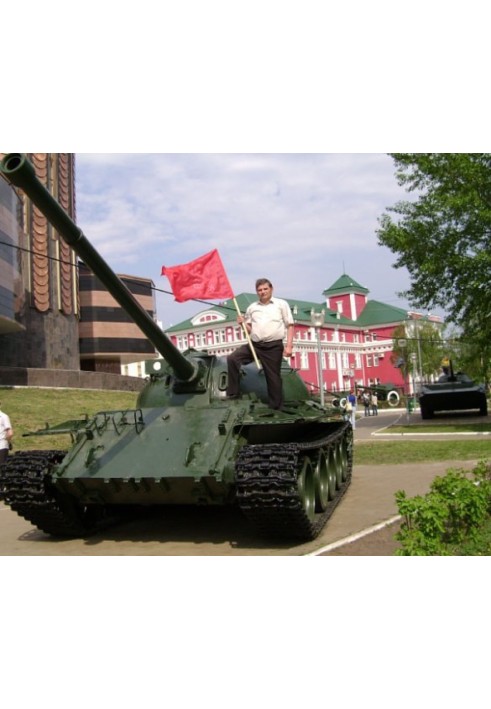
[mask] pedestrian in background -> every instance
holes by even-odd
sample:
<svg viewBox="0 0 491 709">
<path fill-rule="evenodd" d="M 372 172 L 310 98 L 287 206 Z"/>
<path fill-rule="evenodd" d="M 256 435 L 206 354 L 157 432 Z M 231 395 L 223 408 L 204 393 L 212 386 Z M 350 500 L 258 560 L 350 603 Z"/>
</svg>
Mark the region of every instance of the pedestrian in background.
<svg viewBox="0 0 491 709">
<path fill-rule="evenodd" d="M 364 413 L 365 417 L 370 415 L 370 396 L 369 392 L 365 391 L 364 390 L 362 397 L 362 399 L 364 407 Z"/>
<path fill-rule="evenodd" d="M 9 416 L 3 412 L 0 407 L 0 466 L 6 461 L 11 445 L 11 440 L 13 436 L 13 431 Z M 0 406 L 1 408 L 1 401 Z"/>
<path fill-rule="evenodd" d="M 356 417 L 356 407 L 357 401 L 356 396 L 352 390 L 351 390 L 347 398 L 348 409 L 350 412 L 350 418 L 353 430 L 355 429 Z"/>
<path fill-rule="evenodd" d="M 374 391 L 371 395 L 370 400 L 372 412 L 372 415 L 377 416 L 378 414 L 378 399 L 377 395 Z"/>
</svg>

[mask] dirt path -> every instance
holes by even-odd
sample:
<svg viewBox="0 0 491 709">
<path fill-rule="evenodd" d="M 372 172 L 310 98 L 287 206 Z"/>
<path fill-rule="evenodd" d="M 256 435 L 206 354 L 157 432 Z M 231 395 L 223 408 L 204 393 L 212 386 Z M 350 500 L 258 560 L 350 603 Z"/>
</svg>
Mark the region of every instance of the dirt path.
<svg viewBox="0 0 491 709">
<path fill-rule="evenodd" d="M 374 466 L 355 466 L 352 482 L 344 498 L 317 539 L 309 543 L 293 546 L 289 544 L 272 545 L 271 541 L 259 539 L 245 519 L 236 508 L 168 508 L 146 512 L 137 518 L 85 539 L 54 539 L 35 528 L 0 502 L 0 556 L 64 556 L 69 555 L 98 556 L 295 556 L 324 554 L 323 549 L 343 540 L 359 535 L 375 525 L 385 523 L 398 514 L 394 496 L 397 490 L 404 489 L 409 496 L 425 493 L 436 475 L 442 474 L 453 464 L 446 461 L 441 463 Z M 391 528 L 368 536 L 328 553 L 335 555 L 392 555 L 395 547 Z M 469 469 L 475 464 L 468 462 Z"/>
</svg>

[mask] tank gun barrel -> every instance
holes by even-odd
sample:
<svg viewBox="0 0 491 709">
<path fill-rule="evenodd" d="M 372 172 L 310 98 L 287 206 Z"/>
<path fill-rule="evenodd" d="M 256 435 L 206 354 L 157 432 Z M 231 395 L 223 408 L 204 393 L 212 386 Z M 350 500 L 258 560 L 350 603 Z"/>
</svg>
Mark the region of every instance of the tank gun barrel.
<svg viewBox="0 0 491 709">
<path fill-rule="evenodd" d="M 68 244 L 101 281 L 113 297 L 130 316 L 162 356 L 174 370 L 177 377 L 183 381 L 191 381 L 199 377 L 198 367 L 184 356 L 173 344 L 115 273 L 110 268 L 101 256 L 37 177 L 33 167 L 25 154 L 17 153 L 5 154 L 0 164 L 0 171 L 11 184 L 22 189 L 25 193 Z"/>
</svg>

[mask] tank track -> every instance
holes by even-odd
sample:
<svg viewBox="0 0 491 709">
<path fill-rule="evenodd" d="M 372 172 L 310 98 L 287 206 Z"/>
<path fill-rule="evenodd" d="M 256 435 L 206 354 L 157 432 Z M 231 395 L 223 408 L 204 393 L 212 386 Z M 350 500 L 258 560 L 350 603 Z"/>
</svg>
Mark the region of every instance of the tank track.
<svg viewBox="0 0 491 709">
<path fill-rule="evenodd" d="M 256 444 L 243 446 L 239 452 L 236 463 L 236 494 L 238 505 L 248 519 L 262 536 L 303 541 L 309 541 L 317 537 L 345 493 L 351 481 L 353 455 L 351 426 L 347 423 L 343 428 L 329 435 L 322 440 L 281 444 Z M 348 460 L 347 473 L 334 498 L 328 502 L 325 511 L 316 514 L 312 520 L 307 514 L 298 489 L 297 479 L 304 455 L 317 456 L 322 448 L 325 452 L 337 444 L 346 436 Z"/>
<path fill-rule="evenodd" d="M 46 533 L 60 537 L 77 537 L 86 536 L 111 523 L 103 507 L 83 508 L 74 499 L 60 496 L 52 484 L 50 474 L 54 467 L 62 461 L 67 452 L 54 450 L 46 451 L 34 451 L 18 452 L 8 458 L 6 464 L 0 468 L 0 498 L 16 513 Z"/>
</svg>

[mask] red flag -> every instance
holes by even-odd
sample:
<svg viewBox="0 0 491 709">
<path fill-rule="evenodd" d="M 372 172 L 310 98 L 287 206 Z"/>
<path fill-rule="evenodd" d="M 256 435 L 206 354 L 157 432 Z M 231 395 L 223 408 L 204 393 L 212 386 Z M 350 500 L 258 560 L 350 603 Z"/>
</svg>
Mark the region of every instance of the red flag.
<svg viewBox="0 0 491 709">
<path fill-rule="evenodd" d="M 222 299 L 233 298 L 233 292 L 217 250 L 215 249 L 208 253 L 186 264 L 170 267 L 163 266 L 161 275 L 165 275 L 169 280 L 176 302 L 183 302 L 193 299 Z"/>
</svg>

